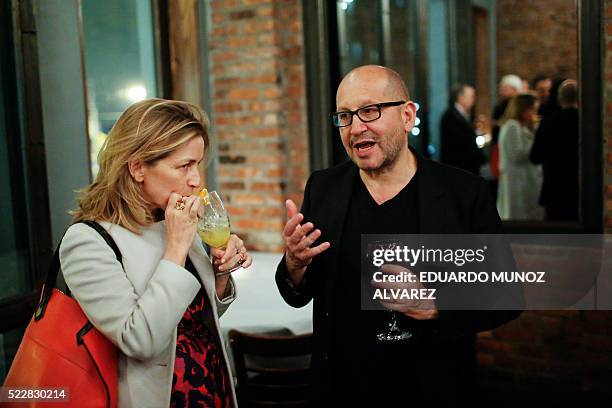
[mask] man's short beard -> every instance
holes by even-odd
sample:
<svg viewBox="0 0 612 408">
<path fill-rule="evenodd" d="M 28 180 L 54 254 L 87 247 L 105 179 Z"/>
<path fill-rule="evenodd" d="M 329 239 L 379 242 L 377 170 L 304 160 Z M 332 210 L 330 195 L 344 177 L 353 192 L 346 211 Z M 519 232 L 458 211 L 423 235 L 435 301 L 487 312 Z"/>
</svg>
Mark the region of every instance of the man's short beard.
<svg viewBox="0 0 612 408">
<path fill-rule="evenodd" d="M 399 157 L 401 151 L 403 147 L 400 143 L 395 143 L 395 140 L 392 140 L 388 145 L 390 151 L 386 152 L 381 148 L 383 150 L 384 156 L 383 160 L 381 164 L 375 168 L 359 168 L 363 171 L 370 176 L 375 177 L 385 173 L 391 169 Z M 404 143 L 408 144 L 407 143 L 407 139 L 404 139 Z M 393 139 L 400 136 L 397 134 Z"/>
</svg>

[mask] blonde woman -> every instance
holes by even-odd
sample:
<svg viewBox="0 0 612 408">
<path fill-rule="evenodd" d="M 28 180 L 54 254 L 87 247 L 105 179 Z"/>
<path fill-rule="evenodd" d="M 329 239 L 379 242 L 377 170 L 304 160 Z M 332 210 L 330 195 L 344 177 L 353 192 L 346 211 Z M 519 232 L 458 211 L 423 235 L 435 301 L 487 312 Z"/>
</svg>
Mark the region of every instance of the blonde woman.
<svg viewBox="0 0 612 408">
<path fill-rule="evenodd" d="M 543 220 L 543 208 L 538 205 L 538 200 L 542 182 L 542 173 L 541 166 L 532 164 L 529 160 L 530 151 L 534 142 L 534 136 L 535 126 L 537 122 L 538 100 L 536 96 L 529 93 L 515 95 L 510 101 L 502 119 L 499 140 L 500 172 L 498 188 L 497 206 L 501 219 L 526 220 Z"/>
<path fill-rule="evenodd" d="M 198 108 L 186 102 L 150 99 L 132 105 L 121 116 L 111 131 L 99 155 L 100 170 L 94 182 L 81 192 L 74 215 L 75 221 L 95 220 L 108 231 L 120 249 L 123 259 L 123 269 L 110 248 L 96 231 L 82 223 L 71 225 L 63 239 L 60 249 L 61 268 L 68 288 L 94 326 L 120 349 L 119 374 L 119 407 L 153 407 L 186 406 L 227 407 L 236 405 L 233 384 L 224 343 L 221 338 L 218 318 L 235 298 L 235 286 L 230 275 L 217 275 L 241 262 L 247 268 L 252 261 L 241 240 L 233 234 L 225 251 L 211 248 L 212 263 L 196 233 L 196 217 L 201 203 L 196 194 L 201 185 L 200 170 L 209 144 L 207 116 Z"/>
</svg>

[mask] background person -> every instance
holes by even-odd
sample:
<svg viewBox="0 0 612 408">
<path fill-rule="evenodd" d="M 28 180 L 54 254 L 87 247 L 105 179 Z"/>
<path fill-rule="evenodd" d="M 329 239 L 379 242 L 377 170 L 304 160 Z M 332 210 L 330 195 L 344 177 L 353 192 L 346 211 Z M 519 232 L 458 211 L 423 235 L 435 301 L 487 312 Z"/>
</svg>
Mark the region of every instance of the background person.
<svg viewBox="0 0 612 408">
<path fill-rule="evenodd" d="M 440 127 L 441 143 L 440 162 L 457 167 L 468 171 L 474 174 L 479 174 L 480 167 L 486 162 L 486 158 L 475 142 L 477 135 L 471 120 L 471 112 L 476 100 L 476 91 L 472 86 L 464 84 L 459 84 L 452 89 L 448 107 L 441 118 Z"/>
<path fill-rule="evenodd" d="M 539 101 L 539 108 L 538 112 L 539 116 L 543 119 L 551 113 L 553 109 L 549 102 L 553 83 L 551 78 L 545 75 L 537 75 L 532 81 L 532 88 L 538 97 Z"/>
<path fill-rule="evenodd" d="M 530 153 L 530 159 L 532 163 L 542 165 L 543 179 L 539 202 L 546 209 L 546 220 L 551 221 L 573 222 L 578 220 L 579 175 L 578 170 L 579 131 L 578 92 L 577 81 L 569 79 L 562 83 L 558 91 L 558 101 L 561 109 L 552 115 L 543 119 L 536 133 L 535 140 Z"/>
<path fill-rule="evenodd" d="M 543 209 L 538 204 L 538 198 L 542 183 L 542 171 L 541 166 L 535 165 L 528 160 L 534 140 L 534 134 L 538 116 L 537 115 L 539 105 L 537 97 L 533 94 L 525 93 L 512 98 L 505 113 L 501 120 L 501 127 L 499 139 L 500 174 L 499 179 L 497 201 L 497 208 L 502 219 L 525 220 L 543 220 Z"/>
</svg>

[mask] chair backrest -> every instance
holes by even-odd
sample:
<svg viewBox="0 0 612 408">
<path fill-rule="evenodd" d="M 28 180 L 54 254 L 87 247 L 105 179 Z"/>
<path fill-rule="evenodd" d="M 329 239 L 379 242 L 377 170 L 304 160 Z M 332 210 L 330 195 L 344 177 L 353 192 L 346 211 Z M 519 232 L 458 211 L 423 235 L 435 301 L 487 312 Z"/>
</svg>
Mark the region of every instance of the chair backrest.
<svg viewBox="0 0 612 408">
<path fill-rule="evenodd" d="M 240 406 L 253 407 L 307 407 L 310 394 L 311 377 L 310 372 L 310 359 L 312 351 L 312 333 L 301 335 L 278 335 L 250 334 L 231 329 L 228 335 L 233 353 L 238 382 L 237 387 L 238 398 Z"/>
</svg>

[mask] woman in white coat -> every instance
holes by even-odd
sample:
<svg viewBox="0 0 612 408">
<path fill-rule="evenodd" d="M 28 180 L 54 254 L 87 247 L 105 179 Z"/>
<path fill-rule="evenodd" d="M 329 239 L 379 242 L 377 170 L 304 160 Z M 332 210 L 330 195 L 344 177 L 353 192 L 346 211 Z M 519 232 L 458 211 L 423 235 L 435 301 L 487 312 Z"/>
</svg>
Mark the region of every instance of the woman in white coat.
<svg viewBox="0 0 612 408">
<path fill-rule="evenodd" d="M 120 349 L 119 370 L 119 407 L 153 407 L 186 406 L 227 407 L 236 406 L 235 393 L 226 349 L 222 340 L 218 319 L 234 299 L 236 292 L 231 275 L 220 275 L 240 263 L 247 268 L 252 261 L 241 240 L 233 234 L 224 250 L 211 249 L 212 263 L 196 233 L 196 222 L 201 200 L 196 196 L 200 186 L 201 165 L 209 145 L 207 117 L 199 108 L 186 102 L 151 99 L 133 104 L 121 116 L 111 131 L 99 157 L 100 170 L 94 182 L 82 191 L 74 215 L 75 221 L 96 220 L 109 232 L 123 255 L 123 267 L 100 235 L 86 224 L 76 223 L 67 230 L 60 247 L 61 268 L 68 288 L 94 326 Z"/>
<path fill-rule="evenodd" d="M 543 208 L 539 206 L 538 201 L 542 183 L 542 170 L 540 165 L 535 165 L 530 162 L 529 157 L 534 140 L 534 134 L 538 108 L 538 98 L 532 94 L 526 93 L 513 96 L 502 118 L 499 139 L 500 172 L 498 188 L 497 208 L 502 219 L 523 220 L 542 220 L 544 215 Z"/>
</svg>

